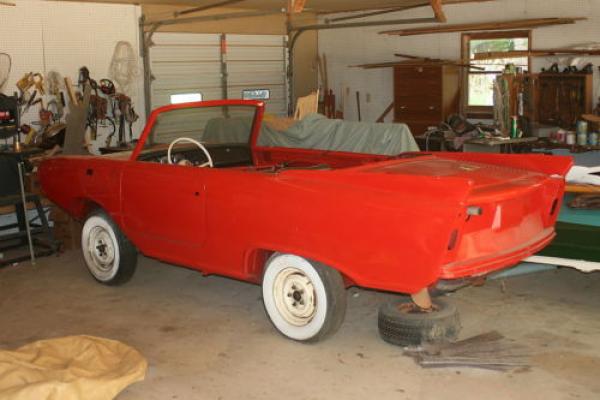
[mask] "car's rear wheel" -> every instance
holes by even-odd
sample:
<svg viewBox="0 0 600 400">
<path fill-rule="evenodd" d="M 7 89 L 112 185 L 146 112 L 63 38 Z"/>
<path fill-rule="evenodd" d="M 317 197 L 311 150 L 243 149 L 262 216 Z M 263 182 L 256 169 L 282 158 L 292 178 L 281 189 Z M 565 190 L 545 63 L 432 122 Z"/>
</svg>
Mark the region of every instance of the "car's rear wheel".
<svg viewBox="0 0 600 400">
<path fill-rule="evenodd" d="M 346 293 L 342 277 L 339 272 L 320 263 L 290 254 L 276 254 L 268 260 L 264 273 L 262 285 L 264 306 L 267 314 L 276 329 L 285 336 L 294 340 L 308 342 L 319 341 L 336 332 L 343 321 L 346 309 Z"/>
<path fill-rule="evenodd" d="M 83 256 L 89 271 L 96 280 L 107 285 L 118 285 L 127 282 L 134 274 L 137 263 L 137 250 L 105 212 L 101 211 L 95 211 L 88 216 L 82 228 L 82 248 Z"/>
</svg>

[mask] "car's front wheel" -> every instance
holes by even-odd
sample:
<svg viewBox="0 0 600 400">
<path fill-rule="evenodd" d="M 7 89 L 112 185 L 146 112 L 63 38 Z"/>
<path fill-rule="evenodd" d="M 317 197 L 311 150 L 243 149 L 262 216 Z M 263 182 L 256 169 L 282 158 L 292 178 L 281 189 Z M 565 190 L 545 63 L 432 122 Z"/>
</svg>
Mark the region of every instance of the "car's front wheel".
<svg viewBox="0 0 600 400">
<path fill-rule="evenodd" d="M 107 285 L 118 285 L 127 282 L 134 274 L 137 263 L 137 250 L 121 231 L 111 218 L 103 211 L 95 211 L 88 216 L 82 228 L 82 250 L 84 259 L 89 271 L 96 280 Z"/>
<path fill-rule="evenodd" d="M 286 337 L 299 341 L 313 342 L 321 340 L 337 331 L 344 319 L 346 308 L 346 296 L 343 278 L 339 272 L 320 263 L 290 254 L 275 254 L 268 261 L 265 268 L 262 285 L 263 297 L 265 309 L 271 321 L 277 330 Z"/>
</svg>

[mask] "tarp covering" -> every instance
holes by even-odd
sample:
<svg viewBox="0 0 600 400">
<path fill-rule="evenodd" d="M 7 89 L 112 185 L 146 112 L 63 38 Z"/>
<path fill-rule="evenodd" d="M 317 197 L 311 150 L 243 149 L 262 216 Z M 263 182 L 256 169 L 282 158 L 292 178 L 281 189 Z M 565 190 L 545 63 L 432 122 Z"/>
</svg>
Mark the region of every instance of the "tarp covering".
<svg viewBox="0 0 600 400">
<path fill-rule="evenodd" d="M 284 131 L 280 131 L 272 127 L 267 123 L 262 124 L 258 145 L 268 147 L 285 147 L 353 152 L 373 154 L 392 155 L 410 151 L 420 151 L 407 125 L 403 124 L 355 122 L 329 119 L 319 114 L 310 114 Z M 247 118 L 232 118 L 228 119 L 218 118 L 208 122 L 202 140 L 207 142 L 224 143 L 247 143 L 252 121 Z"/>
<path fill-rule="evenodd" d="M 371 154 L 394 155 L 409 151 L 420 151 L 407 125 L 401 124 L 355 122 L 331 119 L 315 113 L 307 116 L 283 132 L 270 129 L 264 123 L 258 145 L 272 147 L 273 146 L 366 153 Z"/>
<path fill-rule="evenodd" d="M 107 400 L 115 398 L 124 388 L 133 383 L 144 379 L 147 363 L 143 356 L 134 349 L 118 341 L 89 336 L 72 336 L 61 338 L 37 341 L 12 351 L 0 350 L 0 400 Z"/>
</svg>

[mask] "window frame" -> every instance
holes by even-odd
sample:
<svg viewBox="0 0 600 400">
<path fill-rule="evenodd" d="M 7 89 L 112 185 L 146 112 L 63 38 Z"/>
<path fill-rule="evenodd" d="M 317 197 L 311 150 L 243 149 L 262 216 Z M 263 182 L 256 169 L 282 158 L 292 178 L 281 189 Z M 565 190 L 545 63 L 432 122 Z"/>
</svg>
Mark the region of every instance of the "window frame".
<svg viewBox="0 0 600 400">
<path fill-rule="evenodd" d="M 532 50 L 532 30 L 512 30 L 510 31 L 474 32 L 463 33 L 461 36 L 461 58 L 465 65 L 471 64 L 469 46 L 471 40 L 501 39 L 510 38 L 528 38 L 528 51 Z M 477 118 L 493 118 L 493 106 L 471 106 L 468 104 L 469 98 L 469 78 L 470 72 L 468 68 L 463 68 L 461 73 L 462 89 L 462 100 L 461 105 L 462 109 L 462 113 L 468 117 Z M 527 57 L 528 61 L 528 70 L 530 73 L 532 66 L 532 57 Z M 488 74 L 495 74 L 489 71 Z"/>
</svg>

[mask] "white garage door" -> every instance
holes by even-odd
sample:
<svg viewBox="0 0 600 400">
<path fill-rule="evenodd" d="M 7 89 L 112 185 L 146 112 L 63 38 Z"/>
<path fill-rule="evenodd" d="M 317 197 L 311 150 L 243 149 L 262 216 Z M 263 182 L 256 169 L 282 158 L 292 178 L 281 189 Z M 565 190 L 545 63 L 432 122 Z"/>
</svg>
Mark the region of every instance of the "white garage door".
<svg viewBox="0 0 600 400">
<path fill-rule="evenodd" d="M 152 38 L 154 44 L 150 49 L 150 68 L 154 79 L 151 84 L 151 109 L 171 103 L 173 95 L 192 95 L 201 94 L 203 100 L 213 100 L 226 98 L 241 99 L 246 91 L 260 90 L 269 95 L 269 99 L 265 100 L 268 113 L 284 116 L 287 112 L 287 87 L 286 70 L 287 66 L 286 37 L 278 35 L 224 35 L 226 52 L 222 54 L 221 47 L 222 34 L 170 33 L 155 33 Z"/>
</svg>

